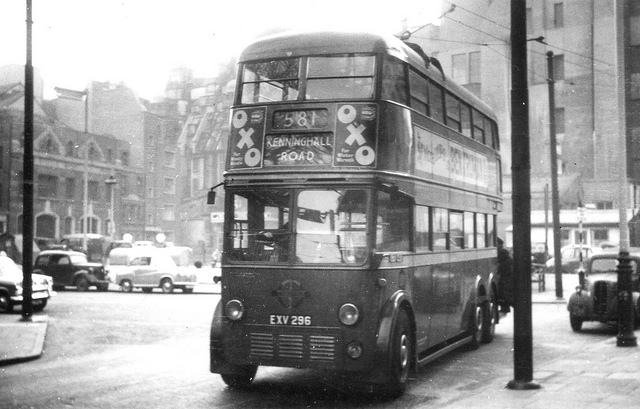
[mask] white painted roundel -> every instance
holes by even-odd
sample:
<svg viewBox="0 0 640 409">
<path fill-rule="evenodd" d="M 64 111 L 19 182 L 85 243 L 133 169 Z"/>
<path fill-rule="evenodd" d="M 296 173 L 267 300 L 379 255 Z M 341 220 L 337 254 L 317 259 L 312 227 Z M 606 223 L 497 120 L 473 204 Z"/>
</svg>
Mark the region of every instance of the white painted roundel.
<svg viewBox="0 0 640 409">
<path fill-rule="evenodd" d="M 345 105 L 339 108 L 337 115 L 339 120 L 339 121 L 345 124 L 351 123 L 352 122 L 356 119 L 356 115 L 357 113 L 354 107 L 350 105 Z"/>
<path fill-rule="evenodd" d="M 238 129 L 244 127 L 247 121 L 248 117 L 246 112 L 244 111 L 236 111 L 234 115 L 232 121 L 234 128 Z"/>
</svg>

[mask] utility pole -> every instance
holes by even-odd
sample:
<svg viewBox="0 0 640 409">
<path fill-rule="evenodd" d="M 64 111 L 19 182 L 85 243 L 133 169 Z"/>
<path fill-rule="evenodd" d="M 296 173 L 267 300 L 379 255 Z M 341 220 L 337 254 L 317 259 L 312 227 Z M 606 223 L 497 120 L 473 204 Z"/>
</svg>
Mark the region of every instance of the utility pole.
<svg viewBox="0 0 640 409">
<path fill-rule="evenodd" d="M 619 156 L 618 166 L 619 172 L 618 179 L 620 244 L 617 269 L 618 279 L 618 323 L 617 346 L 624 347 L 637 346 L 637 340 L 633 331 L 634 327 L 632 285 L 633 268 L 629 254 L 629 238 L 627 212 L 628 203 L 626 129 L 625 76 L 624 53 L 625 49 L 624 22 L 625 0 L 615 0 L 615 9 L 614 14 L 616 54 L 617 80 L 617 104 L 618 114 Z"/>
<path fill-rule="evenodd" d="M 555 85 L 553 60 L 554 54 L 552 51 L 547 51 L 548 80 L 549 115 L 550 143 L 551 178 L 552 200 L 552 216 L 554 244 L 554 262 L 555 276 L 556 296 L 559 300 L 563 298 L 562 277 L 561 242 L 560 210 L 558 180 L 558 169 L 557 146 L 555 115 L 555 96 L 554 85 Z"/>
<path fill-rule="evenodd" d="M 527 69 L 526 0 L 511 0 L 511 39 L 512 82 L 511 105 L 512 127 L 512 173 L 514 264 L 514 369 L 515 377 L 506 386 L 511 389 L 522 390 L 538 389 L 540 385 L 533 381 L 533 356 L 531 286 L 531 202 L 530 179 L 529 122 L 529 103 Z"/>
<path fill-rule="evenodd" d="M 34 168 L 33 136 L 34 124 L 34 83 L 32 59 L 32 0 L 26 0 L 26 43 L 25 85 L 24 100 L 24 135 L 23 178 L 23 258 L 22 262 L 23 272 L 23 283 L 22 320 L 31 322 L 33 313 L 32 294 L 33 250 L 34 226 L 33 208 L 34 200 L 33 194 Z"/>
</svg>

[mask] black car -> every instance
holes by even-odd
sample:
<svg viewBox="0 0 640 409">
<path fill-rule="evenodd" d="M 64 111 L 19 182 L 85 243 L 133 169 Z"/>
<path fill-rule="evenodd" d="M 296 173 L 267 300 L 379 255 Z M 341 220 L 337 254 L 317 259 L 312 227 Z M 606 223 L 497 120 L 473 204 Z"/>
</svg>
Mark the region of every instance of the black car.
<svg viewBox="0 0 640 409">
<path fill-rule="evenodd" d="M 78 291 L 87 291 L 90 287 L 94 286 L 100 291 L 104 291 L 108 290 L 109 281 L 102 263 L 89 262 L 86 255 L 82 252 L 63 250 L 47 250 L 41 252 L 36 259 L 34 266 L 34 273 L 44 274 L 52 277 L 54 281 L 54 288 L 62 288 L 68 286 L 75 286 Z"/>
<path fill-rule="evenodd" d="M 597 321 L 603 323 L 615 323 L 618 318 L 618 282 L 617 263 L 618 253 L 612 252 L 594 255 L 588 260 L 584 286 L 578 286 L 575 293 L 571 295 L 567 305 L 570 317 L 570 325 L 574 331 L 580 331 L 584 321 Z M 636 328 L 640 322 L 640 272 L 638 268 L 640 261 L 640 249 L 630 252 L 632 272 L 632 298 L 634 319 Z"/>
</svg>

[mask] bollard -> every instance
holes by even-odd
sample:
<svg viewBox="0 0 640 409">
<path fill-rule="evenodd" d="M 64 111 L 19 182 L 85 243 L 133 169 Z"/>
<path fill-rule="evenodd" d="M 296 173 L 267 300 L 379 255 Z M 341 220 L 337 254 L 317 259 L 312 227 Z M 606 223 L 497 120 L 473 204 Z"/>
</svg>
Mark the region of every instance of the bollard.
<svg viewBox="0 0 640 409">
<path fill-rule="evenodd" d="M 634 325 L 632 288 L 632 277 L 633 269 L 631 265 L 631 259 L 628 251 L 622 250 L 619 252 L 617 271 L 618 277 L 618 324 L 617 347 L 637 346 L 637 341 L 633 331 Z"/>
</svg>

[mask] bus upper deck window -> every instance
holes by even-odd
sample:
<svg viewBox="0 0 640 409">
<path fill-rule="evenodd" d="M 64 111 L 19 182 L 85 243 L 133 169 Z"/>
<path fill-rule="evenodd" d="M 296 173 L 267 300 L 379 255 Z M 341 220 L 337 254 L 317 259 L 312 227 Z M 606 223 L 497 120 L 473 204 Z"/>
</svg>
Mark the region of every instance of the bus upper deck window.
<svg viewBox="0 0 640 409">
<path fill-rule="evenodd" d="M 274 102 L 297 99 L 299 83 L 298 79 L 299 75 L 299 59 L 284 59 L 265 62 L 247 63 L 243 66 L 241 97 L 241 103 L 245 104 L 249 103 L 270 102 Z"/>
<path fill-rule="evenodd" d="M 402 104 L 407 105 L 407 82 L 404 67 L 404 63 L 394 58 L 386 58 L 383 63 L 382 86 L 382 99 L 391 100 Z"/>
<path fill-rule="evenodd" d="M 375 70 L 375 58 L 371 56 L 333 56 L 331 57 L 310 57 L 308 63 L 307 88 L 306 99 L 322 99 L 351 98 L 364 99 L 373 97 L 373 77 Z"/>
</svg>

